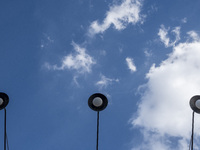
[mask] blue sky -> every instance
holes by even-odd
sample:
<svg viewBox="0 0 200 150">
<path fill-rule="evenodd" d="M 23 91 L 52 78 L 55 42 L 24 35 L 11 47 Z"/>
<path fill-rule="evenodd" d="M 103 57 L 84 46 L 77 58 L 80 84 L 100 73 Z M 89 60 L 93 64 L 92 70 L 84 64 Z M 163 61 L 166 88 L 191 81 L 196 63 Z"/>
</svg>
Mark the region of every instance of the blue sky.
<svg viewBox="0 0 200 150">
<path fill-rule="evenodd" d="M 109 102 L 107 108 L 100 113 L 100 133 L 99 150 L 179 150 L 188 149 L 191 132 L 191 116 L 192 112 L 189 105 L 189 99 L 194 95 L 198 95 L 200 87 L 200 16 L 200 0 L 149 1 L 145 0 L 62 0 L 58 1 L 52 0 L 33 0 L 9 1 L 1 0 L 0 5 L 0 64 L 1 68 L 0 81 L 0 91 L 9 94 L 10 102 L 7 108 L 7 130 L 10 149 L 21 150 L 53 150 L 58 149 L 81 150 L 94 150 L 96 143 L 96 113 L 89 108 L 87 104 L 88 98 L 94 93 L 100 92 L 107 96 Z M 200 123 L 200 118 L 196 117 L 195 124 L 195 148 L 198 149 L 200 128 L 196 125 Z M 3 110 L 0 114 L 0 145 L 3 146 Z"/>
</svg>

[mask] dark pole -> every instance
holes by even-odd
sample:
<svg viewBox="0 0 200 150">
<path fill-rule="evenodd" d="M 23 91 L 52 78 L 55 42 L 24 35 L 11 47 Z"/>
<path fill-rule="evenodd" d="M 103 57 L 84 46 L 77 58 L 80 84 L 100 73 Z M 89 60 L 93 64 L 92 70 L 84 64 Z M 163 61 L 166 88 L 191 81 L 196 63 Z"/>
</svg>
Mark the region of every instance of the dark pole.
<svg viewBox="0 0 200 150">
<path fill-rule="evenodd" d="M 4 108 L 5 115 L 4 118 L 4 150 L 6 150 L 6 109 Z"/>
<path fill-rule="evenodd" d="M 9 98 L 7 94 L 2 92 L 0 92 L 0 99 L 1 103 L 0 106 L 0 110 L 4 109 L 4 150 L 6 150 L 7 135 L 6 130 L 6 108 L 4 108 L 8 105 L 9 101 Z"/>
<path fill-rule="evenodd" d="M 193 150 L 194 135 L 194 113 L 196 113 L 200 114 L 200 95 L 196 95 L 191 98 L 189 103 L 192 110 L 193 110 L 192 117 L 192 128 L 191 143 L 191 150 Z"/>
<path fill-rule="evenodd" d="M 107 96 L 102 95 L 104 94 L 98 93 L 94 93 L 96 94 L 91 95 L 88 100 L 88 105 L 92 110 L 97 111 L 97 131 L 96 146 L 96 150 L 98 150 L 99 133 L 99 112 L 103 110 L 107 107 L 108 101 L 106 97 Z"/>
<path fill-rule="evenodd" d="M 98 150 L 98 146 L 99 132 L 99 111 L 97 111 L 97 137 L 96 146 L 96 150 Z"/>
<path fill-rule="evenodd" d="M 191 142 L 191 150 L 193 150 L 193 144 L 194 130 L 194 112 L 193 110 L 192 117 L 192 129 Z"/>
</svg>

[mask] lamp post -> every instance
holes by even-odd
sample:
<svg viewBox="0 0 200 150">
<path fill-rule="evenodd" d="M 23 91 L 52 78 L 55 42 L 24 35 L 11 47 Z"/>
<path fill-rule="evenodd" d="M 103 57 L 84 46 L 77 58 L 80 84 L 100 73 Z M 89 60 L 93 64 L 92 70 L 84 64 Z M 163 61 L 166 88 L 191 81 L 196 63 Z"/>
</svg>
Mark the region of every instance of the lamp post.
<svg viewBox="0 0 200 150">
<path fill-rule="evenodd" d="M 98 93 L 94 93 L 96 94 L 91 95 L 88 100 L 88 105 L 92 110 L 97 111 L 97 135 L 96 146 L 96 150 L 98 150 L 98 146 L 99 134 L 99 112 L 103 110 L 107 107 L 108 101 L 106 97 L 107 96 L 102 95 L 104 94 Z"/>
<path fill-rule="evenodd" d="M 9 98 L 7 94 L 0 92 L 0 110 L 4 109 L 4 150 L 6 150 L 6 143 L 7 139 L 6 126 L 6 108 L 4 108 L 8 105 L 9 101 Z"/>
<path fill-rule="evenodd" d="M 191 150 L 193 150 L 193 142 L 194 138 L 193 140 L 194 136 L 194 114 L 195 112 L 199 114 L 200 114 L 200 95 L 197 95 L 193 96 L 190 100 L 190 106 L 193 111 L 192 116 L 192 128 L 191 143 Z"/>
</svg>

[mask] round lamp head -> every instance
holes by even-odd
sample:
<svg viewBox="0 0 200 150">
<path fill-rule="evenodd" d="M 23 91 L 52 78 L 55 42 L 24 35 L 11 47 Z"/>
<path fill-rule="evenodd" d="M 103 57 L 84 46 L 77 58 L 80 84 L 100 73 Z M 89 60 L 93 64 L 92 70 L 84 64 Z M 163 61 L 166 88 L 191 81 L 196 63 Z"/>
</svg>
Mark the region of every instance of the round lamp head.
<svg viewBox="0 0 200 150">
<path fill-rule="evenodd" d="M 7 106 L 9 102 L 9 98 L 7 94 L 0 92 L 0 110 L 5 108 Z"/>
<path fill-rule="evenodd" d="M 105 109 L 107 107 L 108 101 L 106 97 L 107 96 L 102 95 L 104 94 L 98 93 L 94 93 L 96 94 L 91 95 L 88 100 L 88 104 L 91 109 L 95 111 L 101 111 Z"/>
<path fill-rule="evenodd" d="M 197 96 L 193 96 L 190 100 L 190 106 L 194 112 L 199 113 L 200 115 L 200 95 L 195 95 Z"/>
</svg>

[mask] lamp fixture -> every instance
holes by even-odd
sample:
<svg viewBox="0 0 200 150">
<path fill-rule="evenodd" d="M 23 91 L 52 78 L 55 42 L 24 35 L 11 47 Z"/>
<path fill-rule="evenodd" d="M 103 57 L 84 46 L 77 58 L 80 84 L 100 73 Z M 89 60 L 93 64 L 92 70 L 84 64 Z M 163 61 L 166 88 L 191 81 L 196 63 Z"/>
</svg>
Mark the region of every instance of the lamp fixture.
<svg viewBox="0 0 200 150">
<path fill-rule="evenodd" d="M 8 104 L 9 103 L 9 99 L 8 95 L 2 92 L 0 92 L 0 110 L 5 108 Z"/>
<path fill-rule="evenodd" d="M 190 100 L 190 106 L 193 111 L 200 114 L 200 95 L 195 95 L 197 96 L 193 96 Z"/>
<path fill-rule="evenodd" d="M 105 109 L 107 107 L 108 101 L 106 97 L 107 96 L 102 95 L 104 94 L 98 93 L 94 93 L 96 94 L 91 95 L 88 100 L 88 104 L 91 109 L 95 111 L 101 111 Z"/>
</svg>

